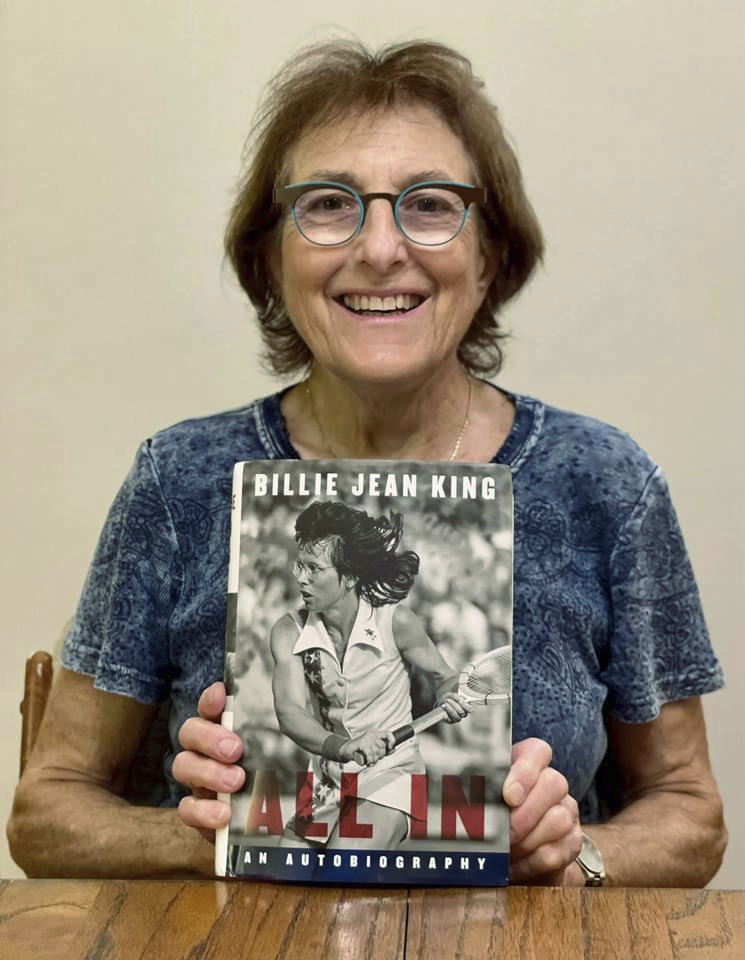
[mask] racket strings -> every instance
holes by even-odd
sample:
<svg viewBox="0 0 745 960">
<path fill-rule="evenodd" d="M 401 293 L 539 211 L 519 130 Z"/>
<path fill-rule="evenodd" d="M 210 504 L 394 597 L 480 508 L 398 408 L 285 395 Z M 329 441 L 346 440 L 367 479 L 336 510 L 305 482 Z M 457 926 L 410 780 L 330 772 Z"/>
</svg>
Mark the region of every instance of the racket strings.
<svg viewBox="0 0 745 960">
<path fill-rule="evenodd" d="M 492 655 L 475 664 L 466 680 L 465 687 L 472 693 L 484 695 L 509 693 L 511 688 L 511 652 L 510 648 L 505 648 L 505 652 L 498 650 Z"/>
</svg>

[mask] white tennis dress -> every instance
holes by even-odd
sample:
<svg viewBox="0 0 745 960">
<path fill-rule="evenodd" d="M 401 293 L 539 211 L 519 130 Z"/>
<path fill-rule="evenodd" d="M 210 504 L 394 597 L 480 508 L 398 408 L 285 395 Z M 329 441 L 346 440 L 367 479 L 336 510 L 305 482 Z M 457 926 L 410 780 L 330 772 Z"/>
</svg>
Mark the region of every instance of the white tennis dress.
<svg viewBox="0 0 745 960">
<path fill-rule="evenodd" d="M 360 596 L 358 611 L 341 664 L 323 622 L 317 614 L 301 611 L 291 613 L 299 634 L 292 653 L 302 658 L 312 707 L 318 720 L 329 732 L 352 738 L 374 730 L 389 731 L 412 721 L 412 709 L 408 669 L 394 641 L 392 623 L 396 603 L 374 608 Z M 314 819 L 329 822 L 329 834 L 338 819 L 341 773 L 358 773 L 358 797 L 411 814 L 411 773 L 425 773 L 424 763 L 415 738 L 406 741 L 371 767 L 361 766 L 354 761 L 339 763 L 315 755 L 311 756 L 310 769 L 314 775 L 312 814 Z"/>
</svg>

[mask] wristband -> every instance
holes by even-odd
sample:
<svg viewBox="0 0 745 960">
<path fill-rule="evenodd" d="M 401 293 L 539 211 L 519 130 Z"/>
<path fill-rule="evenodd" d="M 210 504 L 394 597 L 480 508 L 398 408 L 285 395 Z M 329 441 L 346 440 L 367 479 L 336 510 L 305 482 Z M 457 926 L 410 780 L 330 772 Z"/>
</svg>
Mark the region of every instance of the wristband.
<svg viewBox="0 0 745 960">
<path fill-rule="evenodd" d="M 321 756 L 326 759 L 338 762 L 342 762 L 340 755 L 341 748 L 349 739 L 337 734 L 330 734 L 323 742 L 321 750 Z"/>
</svg>

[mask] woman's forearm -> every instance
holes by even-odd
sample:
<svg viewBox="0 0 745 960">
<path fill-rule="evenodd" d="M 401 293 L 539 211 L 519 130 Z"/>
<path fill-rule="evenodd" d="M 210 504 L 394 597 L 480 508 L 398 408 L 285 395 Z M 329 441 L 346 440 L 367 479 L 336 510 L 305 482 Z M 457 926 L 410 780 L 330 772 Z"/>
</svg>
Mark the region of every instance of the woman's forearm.
<svg viewBox="0 0 745 960">
<path fill-rule="evenodd" d="M 605 825 L 587 829 L 603 854 L 609 883 L 617 885 L 672 886 L 703 886 L 710 880 L 720 865 L 727 841 L 721 799 L 709 761 L 704 718 L 699 697 L 664 703 L 657 718 L 649 723 L 632 724 L 608 717 L 609 744 L 625 798 L 624 808 Z"/>
<path fill-rule="evenodd" d="M 331 733 L 325 728 L 306 710 L 291 706 L 285 706 L 281 707 L 277 705 L 276 710 L 281 732 L 299 746 L 309 752 L 317 755 L 321 755 L 324 743 Z"/>
<path fill-rule="evenodd" d="M 718 795 L 696 795 L 686 792 L 662 790 L 650 792 L 632 802 L 606 824 L 583 828 L 598 846 L 604 858 L 607 884 L 619 886 L 700 887 L 709 882 L 719 868 L 727 842 L 727 832 Z"/>
<path fill-rule="evenodd" d="M 132 878 L 213 875 L 214 847 L 196 831 L 184 825 L 179 819 L 175 809 L 134 806 L 104 788 L 91 784 L 66 780 L 50 781 L 30 780 L 19 786 L 12 815 L 8 825 L 8 838 L 13 858 L 30 877 Z"/>
</svg>

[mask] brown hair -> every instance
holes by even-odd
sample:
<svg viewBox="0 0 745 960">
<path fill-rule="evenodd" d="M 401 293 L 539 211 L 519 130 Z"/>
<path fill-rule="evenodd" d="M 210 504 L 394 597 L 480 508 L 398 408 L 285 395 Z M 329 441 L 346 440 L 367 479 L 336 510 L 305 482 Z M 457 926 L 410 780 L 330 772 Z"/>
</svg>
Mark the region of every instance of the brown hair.
<svg viewBox="0 0 745 960">
<path fill-rule="evenodd" d="M 524 191 L 518 161 L 503 132 L 495 107 L 485 95 L 483 82 L 473 74 L 470 61 L 452 49 L 436 42 L 416 41 L 388 46 L 373 54 L 358 41 L 342 39 L 316 45 L 300 51 L 270 82 L 251 133 L 252 159 L 241 182 L 225 235 L 226 252 L 241 284 L 256 308 L 269 366 L 277 374 L 289 374 L 307 367 L 314 358 L 294 327 L 270 272 L 269 257 L 282 210 L 273 203 L 273 189 L 287 179 L 290 153 L 306 130 L 321 127 L 341 116 L 419 103 L 431 107 L 461 140 L 475 167 L 478 183 L 489 190 L 489 202 L 480 219 L 483 244 L 494 247 L 498 255 L 497 273 L 459 348 L 460 361 L 474 373 L 496 374 L 502 364 L 501 340 L 505 337 L 496 318 L 500 308 L 524 286 L 544 251 L 541 230 Z"/>
</svg>

